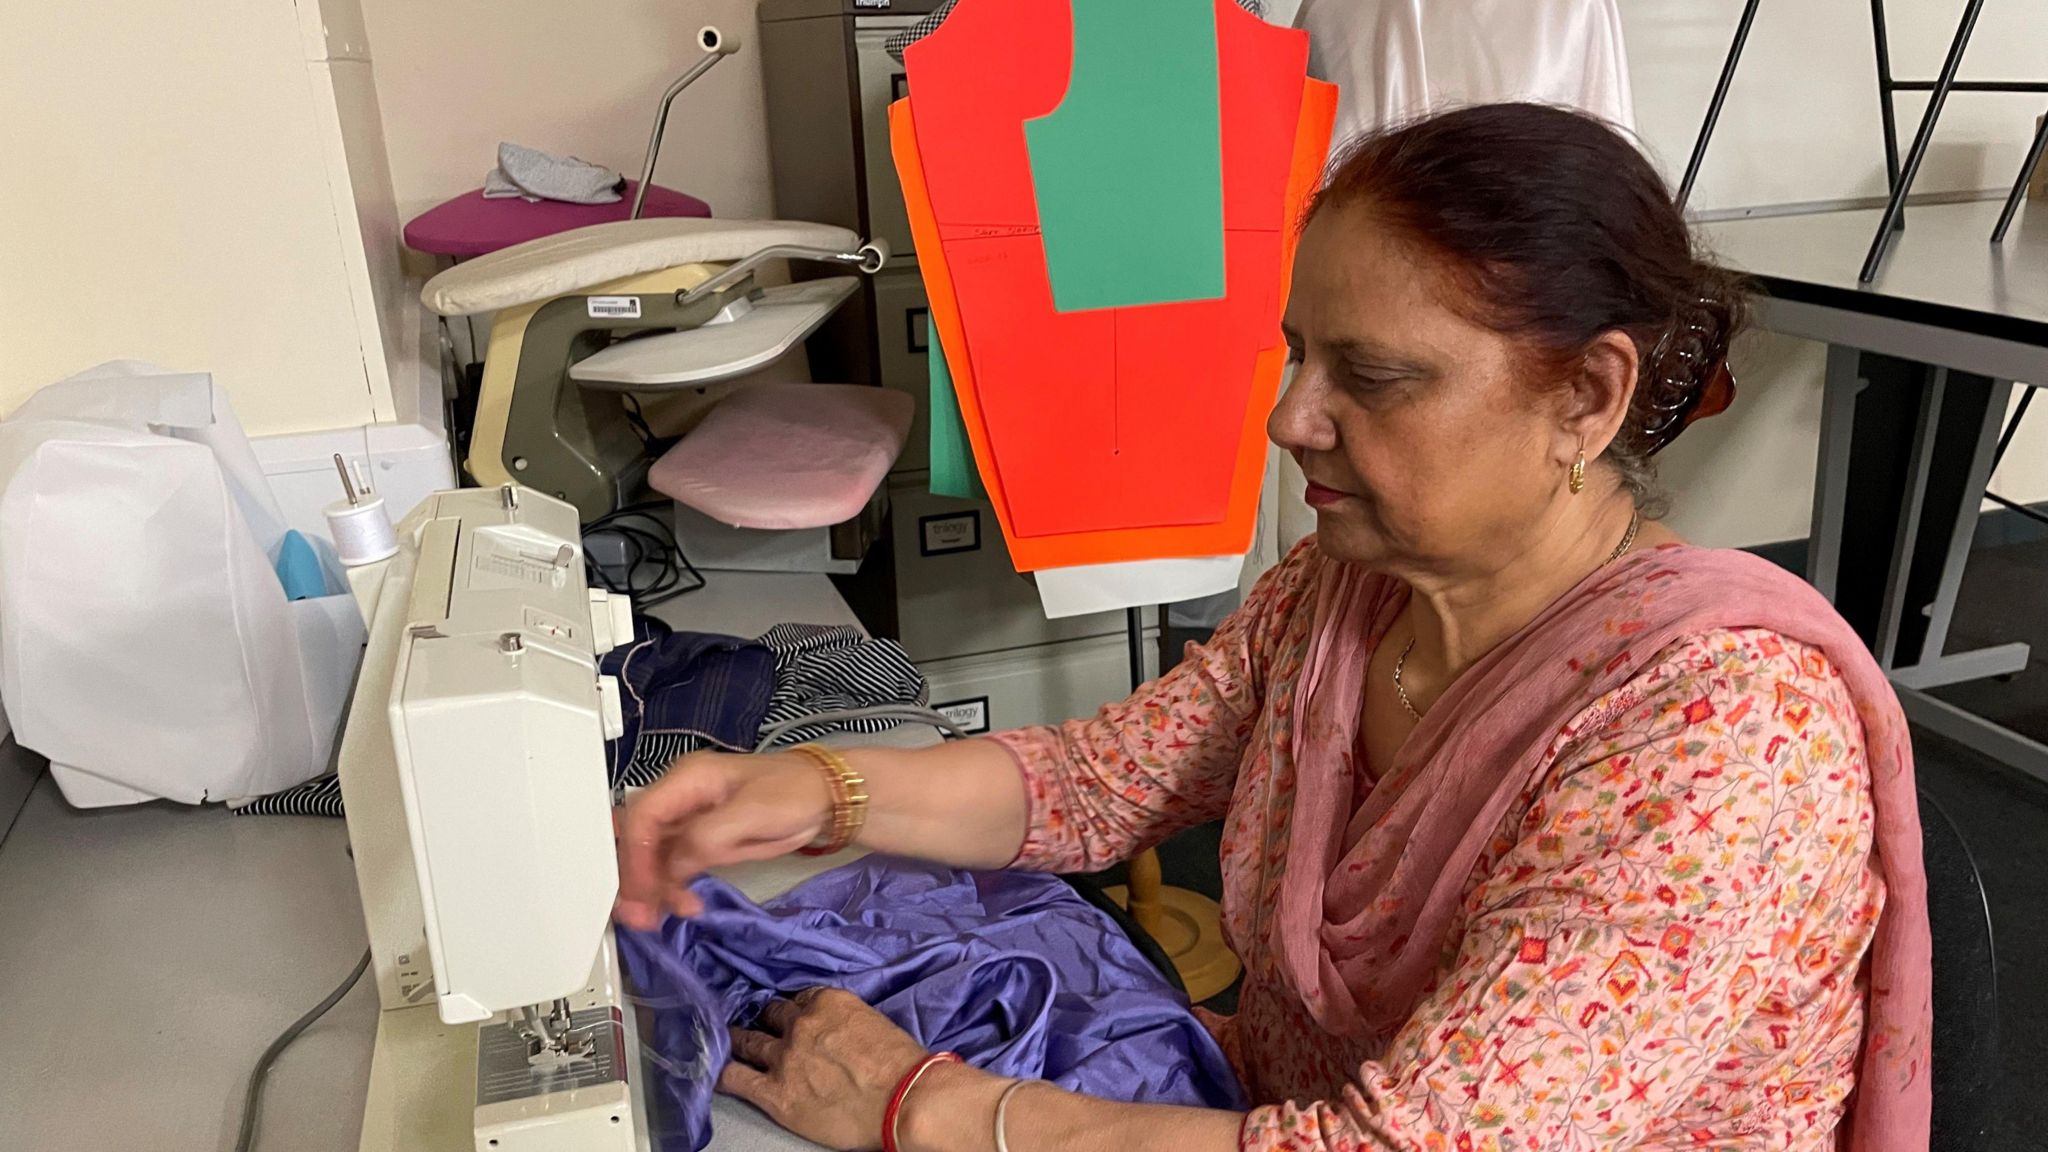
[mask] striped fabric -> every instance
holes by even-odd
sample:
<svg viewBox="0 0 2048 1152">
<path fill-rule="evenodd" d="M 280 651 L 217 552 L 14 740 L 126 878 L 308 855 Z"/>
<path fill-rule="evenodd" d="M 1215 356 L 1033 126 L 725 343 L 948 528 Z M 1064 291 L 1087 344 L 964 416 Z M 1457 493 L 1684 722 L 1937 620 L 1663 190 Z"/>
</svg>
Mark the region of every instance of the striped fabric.
<svg viewBox="0 0 2048 1152">
<path fill-rule="evenodd" d="M 946 0 L 931 13 L 904 30 L 888 38 L 884 43 L 885 50 L 900 64 L 903 59 L 903 52 L 909 46 L 937 29 L 956 6 L 957 0 Z M 1257 17 L 1264 18 L 1266 0 L 1234 0 L 1239 7 Z"/>
<path fill-rule="evenodd" d="M 852 628 L 785 623 L 769 631 L 758 640 L 777 655 L 776 687 L 763 723 L 764 731 L 805 716 L 890 705 L 925 705 L 928 701 L 927 682 L 898 643 L 892 640 L 871 638 Z M 882 733 L 903 723 L 892 717 L 821 722 L 793 729 L 777 738 L 778 747 L 801 743 L 838 732 Z"/>
<path fill-rule="evenodd" d="M 757 640 L 776 655 L 775 686 L 761 730 L 811 716 L 890 705 L 925 705 L 929 691 L 925 679 L 896 641 L 870 638 L 853 628 L 784 623 Z M 344 809 L 338 777 L 330 775 L 249 802 L 234 809 L 236 815 L 286 815 L 343 817 Z M 698 733 L 678 732 L 642 732 L 629 764 L 614 785 L 641 787 L 652 783 L 680 756 L 712 745 Z M 793 729 L 777 738 L 777 746 L 787 746 L 839 732 L 880 733 L 903 723 L 899 718 L 880 717 L 844 720 L 825 720 Z"/>
<path fill-rule="evenodd" d="M 338 776 L 331 774 L 254 800 L 231 809 L 235 815 L 282 815 L 343 817 L 344 811 Z"/>
<path fill-rule="evenodd" d="M 612 781 L 614 788 L 638 788 L 648 786 L 660 778 L 674 761 L 690 753 L 705 750 L 741 752 L 752 749 L 724 749 L 697 733 L 681 732 L 643 732 L 636 744 L 631 762 Z"/>
</svg>

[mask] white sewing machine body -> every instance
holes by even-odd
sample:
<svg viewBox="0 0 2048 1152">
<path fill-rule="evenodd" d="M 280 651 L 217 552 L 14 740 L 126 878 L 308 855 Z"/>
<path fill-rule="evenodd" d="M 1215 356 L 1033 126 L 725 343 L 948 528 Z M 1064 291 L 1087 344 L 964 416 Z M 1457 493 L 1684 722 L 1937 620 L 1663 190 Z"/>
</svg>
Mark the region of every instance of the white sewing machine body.
<svg viewBox="0 0 2048 1152">
<path fill-rule="evenodd" d="M 630 604 L 586 586 L 577 510 L 537 492 L 508 487 L 437 493 L 400 526 L 398 555 L 350 573 L 371 631 L 341 750 L 339 769 L 381 1008 L 360 1146 L 366 1151 L 471 1148 L 484 1152 L 630 1152 L 648 1147 L 648 1119 L 634 1014 L 627 1001 L 608 924 L 618 880 L 602 742 L 619 731 L 617 685 L 597 672 L 597 658 L 631 634 Z"/>
</svg>

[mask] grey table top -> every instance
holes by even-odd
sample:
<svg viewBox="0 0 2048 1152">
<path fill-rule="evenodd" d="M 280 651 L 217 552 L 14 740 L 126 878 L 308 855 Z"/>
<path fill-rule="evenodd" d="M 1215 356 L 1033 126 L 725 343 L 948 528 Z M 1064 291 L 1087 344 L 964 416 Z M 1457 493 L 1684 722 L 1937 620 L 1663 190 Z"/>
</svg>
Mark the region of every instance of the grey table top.
<svg viewBox="0 0 2048 1152">
<path fill-rule="evenodd" d="M 1720 261 L 1756 277 L 1771 297 L 2048 347 L 2048 204 L 2024 205 L 2003 244 L 1993 246 L 1988 239 L 2002 204 L 1996 200 L 1908 207 L 1906 230 L 1897 236 L 1875 282 L 1861 286 L 1856 278 L 1882 212 L 1874 209 L 1763 216 L 1707 223 L 1699 231 Z"/>
<path fill-rule="evenodd" d="M 0 1059 L 0 1147 L 31 1149 L 147 1148 L 171 1152 L 217 1152 L 231 1148 L 249 1067 L 272 1038 L 342 978 L 366 945 L 343 822 L 307 817 L 235 817 L 218 806 L 191 808 L 164 803 L 93 811 L 71 809 L 44 774 L 0 848 L 0 1004 L 8 1007 L 12 1030 Z M 366 980 L 284 1054 L 271 1076 L 257 1148 L 298 1152 L 355 1152 L 378 1012 L 374 989 Z M 660 614 L 679 627 L 752 635 L 784 620 L 853 625 L 854 618 L 824 576 L 712 573 L 707 589 L 664 605 Z M 719 1152 L 805 1147 L 735 1101 L 720 1105 Z M 750 870 L 735 879 L 756 896 L 778 891 L 818 868 L 816 861 L 795 860 Z M 35 760 L 10 743 L 0 744 L 0 765 L 10 789 Z M 915 745 L 936 742 L 929 729 L 905 728 L 869 741 Z"/>
</svg>

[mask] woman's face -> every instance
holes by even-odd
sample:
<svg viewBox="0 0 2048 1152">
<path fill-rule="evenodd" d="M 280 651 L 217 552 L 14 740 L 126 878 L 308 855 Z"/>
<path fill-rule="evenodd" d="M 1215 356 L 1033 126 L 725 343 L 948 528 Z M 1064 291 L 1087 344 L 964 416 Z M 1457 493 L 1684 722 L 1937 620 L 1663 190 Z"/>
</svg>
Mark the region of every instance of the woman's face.
<svg viewBox="0 0 2048 1152">
<path fill-rule="evenodd" d="M 1364 211 L 1342 209 L 1318 213 L 1301 236 L 1284 324 L 1296 373 L 1268 423 L 1271 438 L 1294 456 L 1309 482 L 1307 499 L 1317 513 L 1319 545 L 1326 554 L 1406 578 L 1495 571 L 1521 553 L 1553 522 L 1577 445 L 1565 422 L 1565 401 L 1526 380 L 1516 343 L 1459 315 L 1440 299 L 1441 281 L 1426 259 L 1392 238 Z"/>
</svg>

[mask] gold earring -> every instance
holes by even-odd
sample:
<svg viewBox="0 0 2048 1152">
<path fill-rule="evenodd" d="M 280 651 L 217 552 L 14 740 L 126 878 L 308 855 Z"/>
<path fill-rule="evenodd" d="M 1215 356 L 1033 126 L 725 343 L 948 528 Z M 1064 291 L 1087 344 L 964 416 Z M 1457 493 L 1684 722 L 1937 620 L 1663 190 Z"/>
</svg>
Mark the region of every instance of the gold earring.
<svg viewBox="0 0 2048 1152">
<path fill-rule="evenodd" d="M 1586 458 L 1582 449 L 1568 471 L 1568 488 L 1571 494 L 1576 495 L 1583 490 L 1585 483 Z"/>
</svg>

